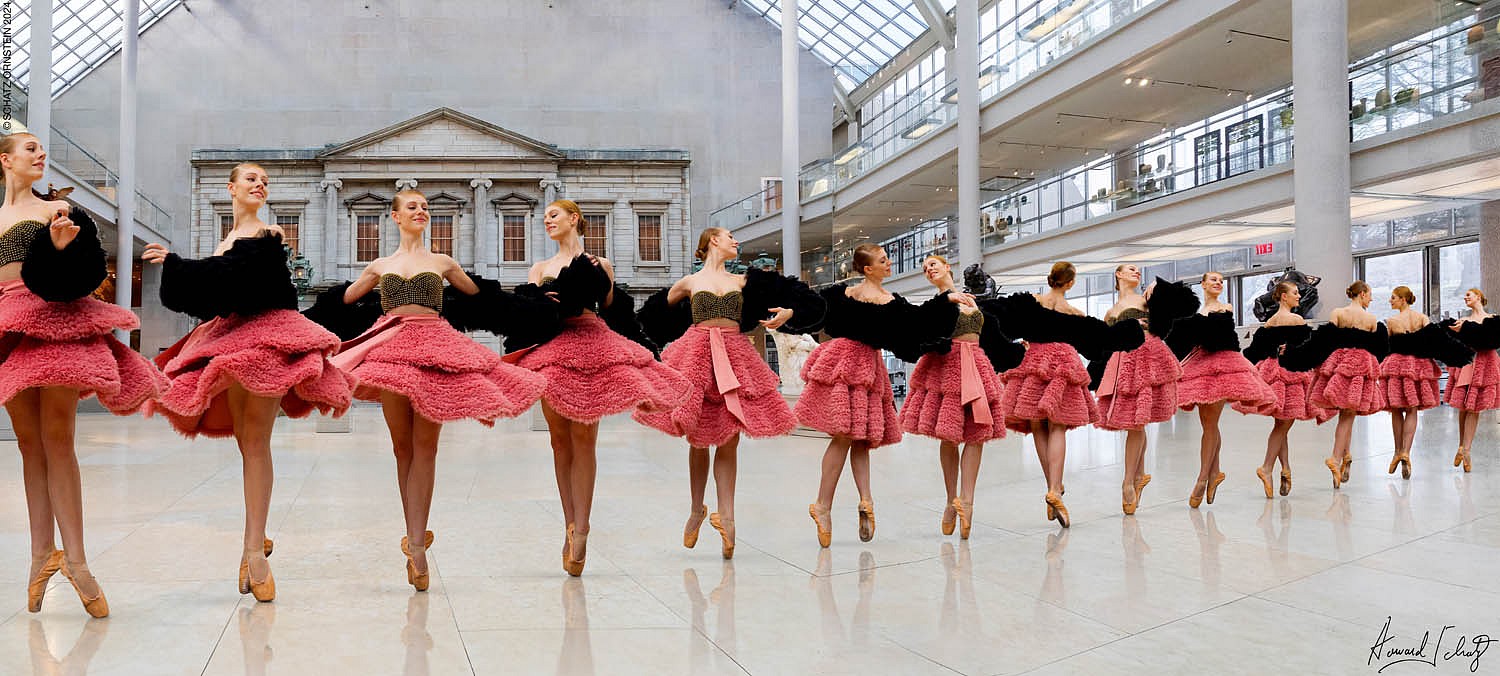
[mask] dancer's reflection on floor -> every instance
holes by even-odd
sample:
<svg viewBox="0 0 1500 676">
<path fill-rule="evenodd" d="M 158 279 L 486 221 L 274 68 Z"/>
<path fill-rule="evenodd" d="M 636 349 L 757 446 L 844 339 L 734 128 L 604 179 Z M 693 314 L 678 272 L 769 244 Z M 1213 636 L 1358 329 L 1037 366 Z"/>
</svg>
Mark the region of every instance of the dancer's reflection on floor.
<svg viewBox="0 0 1500 676">
<path fill-rule="evenodd" d="M 1124 573 L 1127 598 L 1135 599 L 1148 597 L 1147 590 L 1146 560 L 1152 549 L 1144 538 L 1139 521 L 1134 515 L 1121 518 L 1121 542 L 1124 565 Z"/>
<path fill-rule="evenodd" d="M 870 606 L 875 584 L 876 565 L 873 553 L 863 550 L 859 556 L 857 579 L 858 595 L 849 630 L 846 635 L 843 619 L 838 610 L 832 585 L 833 581 L 831 555 L 831 550 L 825 548 L 819 552 L 817 566 L 810 581 L 819 605 L 823 637 L 829 645 L 840 645 L 846 642 L 856 645 L 870 645 Z"/>
<path fill-rule="evenodd" d="M 259 603 L 253 602 L 249 605 L 241 605 L 237 611 L 238 632 L 241 642 L 246 676 L 264 676 L 267 672 L 267 666 L 272 659 L 271 635 L 275 620 L 276 608 L 274 603 Z"/>
<path fill-rule="evenodd" d="M 1346 562 L 1354 558 L 1354 550 L 1349 528 L 1352 516 L 1348 495 L 1340 491 L 1334 493 L 1331 503 L 1324 514 L 1332 527 L 1335 545 L 1339 562 Z"/>
<path fill-rule="evenodd" d="M 1387 486 L 1392 506 L 1392 533 L 1411 535 L 1415 534 L 1417 530 L 1410 500 L 1413 485 L 1407 481 L 1389 482 Z"/>
<path fill-rule="evenodd" d="M 95 620 L 84 622 L 82 631 L 75 641 L 72 648 L 60 659 L 56 658 L 48 643 L 43 623 L 36 619 L 30 619 L 28 629 L 29 635 L 28 640 L 32 665 L 32 673 L 36 676 L 82 676 L 87 673 L 90 662 L 98 651 L 107 634 L 110 620 Z"/>
<path fill-rule="evenodd" d="M 940 557 L 946 574 L 942 610 L 939 620 L 939 626 L 943 635 L 950 636 L 969 634 L 983 635 L 982 620 L 978 610 L 973 578 L 973 569 L 968 540 L 961 540 L 957 548 L 950 542 L 943 542 L 940 547 Z"/>
<path fill-rule="evenodd" d="M 697 632 L 690 632 L 689 656 L 692 674 L 712 671 L 716 645 L 725 652 L 735 655 L 735 644 L 736 640 L 734 603 L 735 591 L 734 565 L 732 560 L 727 560 L 722 563 L 720 583 L 705 596 L 696 569 L 688 568 L 683 570 L 683 586 L 692 606 L 692 626 L 706 636 L 712 635 L 713 645 L 701 640 Z M 705 617 L 710 604 L 716 608 L 715 623 L 711 633 Z"/>
<path fill-rule="evenodd" d="M 582 578 L 570 578 L 562 582 L 561 592 L 565 623 L 562 642 L 559 652 L 556 673 L 560 675 L 567 674 L 594 674 L 594 668 L 590 637 L 586 591 Z"/>
<path fill-rule="evenodd" d="M 1276 579 L 1292 579 L 1292 571 L 1288 561 L 1290 556 L 1288 543 L 1292 519 L 1292 500 L 1266 500 L 1263 505 L 1263 510 L 1256 523 L 1261 530 L 1270 567 Z"/>
<path fill-rule="evenodd" d="M 1454 484 L 1459 500 L 1459 517 L 1461 522 L 1469 522 L 1479 517 L 1473 501 L 1470 480 L 1470 475 L 1459 474 L 1454 476 Z"/>
<path fill-rule="evenodd" d="M 1065 605 L 1064 593 L 1065 589 L 1065 582 L 1063 576 L 1064 554 L 1070 535 L 1071 529 L 1059 529 L 1059 532 L 1049 533 L 1046 537 L 1046 544 L 1044 557 L 1046 562 L 1046 570 L 1043 580 L 1040 595 L 1041 599 L 1050 603 L 1061 606 Z"/>
<path fill-rule="evenodd" d="M 401 636 L 405 649 L 403 676 L 426 676 L 430 675 L 429 653 L 435 644 L 427 628 L 428 622 L 430 595 L 424 592 L 414 592 L 409 596 L 406 614 L 406 623 L 401 632 Z"/>
<path fill-rule="evenodd" d="M 1218 529 L 1214 512 L 1190 508 L 1189 512 L 1191 521 L 1200 546 L 1200 575 L 1205 584 L 1211 588 L 1218 588 L 1222 577 L 1222 568 L 1220 558 L 1220 547 L 1228 538 Z"/>
</svg>

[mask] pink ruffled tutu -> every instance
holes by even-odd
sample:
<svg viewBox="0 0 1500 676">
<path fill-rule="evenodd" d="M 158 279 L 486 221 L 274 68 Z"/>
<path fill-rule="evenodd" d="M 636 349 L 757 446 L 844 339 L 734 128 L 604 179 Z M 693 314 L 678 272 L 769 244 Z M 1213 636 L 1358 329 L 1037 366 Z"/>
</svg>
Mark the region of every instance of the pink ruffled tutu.
<svg viewBox="0 0 1500 676">
<path fill-rule="evenodd" d="M 517 362 L 519 366 L 538 373 L 545 378 L 544 402 L 566 418 L 579 422 L 592 423 L 606 416 L 638 408 L 648 413 L 671 409 L 684 403 L 691 394 L 691 381 L 676 370 L 655 360 L 649 350 L 613 331 L 597 315 L 587 313 L 565 320 L 563 329 L 557 336 L 525 352 Z"/>
<path fill-rule="evenodd" d="M 1004 416 L 1001 406 L 1003 387 L 989 360 L 976 341 L 954 341 L 951 350 L 945 354 L 929 353 L 920 358 L 912 373 L 907 397 L 899 413 L 900 426 L 904 432 L 923 435 L 954 443 L 976 443 L 1005 437 Z"/>
<path fill-rule="evenodd" d="M 362 400 L 379 401 L 383 390 L 407 397 L 416 413 L 429 420 L 442 423 L 469 418 L 490 426 L 496 419 L 514 417 L 526 411 L 541 396 L 545 383 L 540 375 L 504 362 L 497 354 L 462 335 L 439 315 L 385 315 L 367 332 L 343 344 L 340 353 L 331 359 L 334 365 L 349 372 L 359 382 L 352 396 Z"/>
<path fill-rule="evenodd" d="M 1031 421 L 1044 419 L 1063 427 L 1078 427 L 1096 422 L 1099 417 L 1097 402 L 1089 389 L 1090 377 L 1077 351 L 1067 343 L 1030 343 L 1020 364 L 1001 375 L 1003 386 L 1001 409 L 1004 413 L 1004 424 L 1008 429 L 1023 433 L 1031 433 Z"/>
<path fill-rule="evenodd" d="M 1434 360 L 1405 354 L 1391 354 L 1380 363 L 1380 382 L 1384 391 L 1385 409 L 1390 410 L 1414 408 L 1424 410 L 1436 407 L 1442 400 L 1439 383 L 1442 372 Z"/>
<path fill-rule="evenodd" d="M 1102 382 L 1097 394 L 1100 417 L 1096 425 L 1102 429 L 1114 431 L 1137 429 L 1149 423 L 1165 422 L 1176 413 L 1178 402 L 1177 388 L 1181 373 L 1178 360 L 1162 339 L 1149 334 L 1141 346 L 1128 352 L 1117 352 L 1112 355 L 1113 368 L 1107 368 L 1105 378 L 1114 375 L 1113 382 Z"/>
<path fill-rule="evenodd" d="M 1238 405 L 1237 410 L 1263 412 L 1274 406 L 1276 401 L 1274 392 L 1261 378 L 1252 364 L 1236 349 L 1209 352 L 1197 351 L 1191 354 L 1182 366 L 1182 378 L 1178 387 L 1178 406 L 1184 410 L 1191 411 L 1197 406 L 1225 402 Z"/>
<path fill-rule="evenodd" d="M 1281 420 L 1314 420 L 1321 424 L 1336 415 L 1336 411 L 1320 408 L 1311 402 L 1310 392 L 1314 379 L 1314 372 L 1297 372 L 1289 371 L 1279 365 L 1279 359 L 1273 357 L 1262 360 L 1256 364 L 1256 369 L 1262 381 L 1268 385 L 1275 396 L 1275 402 L 1266 406 L 1249 406 L 1238 402 L 1231 405 L 1235 410 L 1248 415 L 1265 415 Z"/>
<path fill-rule="evenodd" d="M 685 437 L 690 446 L 702 448 L 727 443 L 735 434 L 743 432 L 752 437 L 772 437 L 789 433 L 796 428 L 798 422 L 778 390 L 779 379 L 745 336 L 734 328 L 693 326 L 681 337 L 671 343 L 662 353 L 663 363 L 685 376 L 690 383 L 690 393 L 685 402 L 674 408 L 649 412 L 638 410 L 632 415 L 638 422 L 674 436 Z"/>
<path fill-rule="evenodd" d="M 292 418 L 307 417 L 313 410 L 339 417 L 350 407 L 354 379 L 331 364 L 327 358 L 339 350 L 339 338 L 291 309 L 279 309 L 244 317 L 219 317 L 203 323 L 154 359 L 170 381 L 170 387 L 160 401 L 148 403 L 147 414 L 162 413 L 179 433 L 189 436 L 227 437 L 233 435 L 233 422 L 224 393 L 236 382 L 255 396 L 280 397 L 282 410 Z"/>
<path fill-rule="evenodd" d="M 139 319 L 129 310 L 88 297 L 68 302 L 49 302 L 29 291 L 19 279 L 0 284 L 0 380 L 0 401 L 8 402 L 26 389 L 42 387 L 60 387 L 78 389 L 81 397 L 96 396 L 105 408 L 118 415 L 132 414 L 167 389 L 167 380 L 151 362 L 112 336 L 114 329 L 132 330 L 139 326 Z"/>
<path fill-rule="evenodd" d="M 1500 408 L 1500 355 L 1494 350 L 1482 350 L 1477 352 L 1472 363 L 1464 368 L 1449 368 L 1449 382 L 1445 400 L 1449 405 L 1464 411 L 1481 411 Z"/>
<path fill-rule="evenodd" d="M 878 350 L 863 343 L 848 338 L 836 338 L 821 344 L 810 354 L 801 371 L 805 385 L 793 411 L 801 424 L 834 436 L 841 436 L 868 443 L 871 448 L 900 442 L 902 434 L 887 370 Z"/>
<path fill-rule="evenodd" d="M 1380 363 L 1371 352 L 1355 348 L 1341 348 L 1334 351 L 1316 371 L 1311 391 L 1313 405 L 1335 411 L 1351 410 L 1360 415 L 1369 415 L 1385 409 L 1386 403 L 1380 380 Z"/>
</svg>

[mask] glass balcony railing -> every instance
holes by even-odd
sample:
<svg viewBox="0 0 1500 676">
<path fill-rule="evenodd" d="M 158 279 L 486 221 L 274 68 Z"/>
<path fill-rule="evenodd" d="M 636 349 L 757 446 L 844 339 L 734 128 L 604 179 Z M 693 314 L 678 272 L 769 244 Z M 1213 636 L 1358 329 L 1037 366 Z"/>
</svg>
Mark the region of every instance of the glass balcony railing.
<svg viewBox="0 0 1500 676">
<path fill-rule="evenodd" d="M 1175 193 L 1290 161 L 1295 128 L 1294 94 L 1288 89 L 1153 139 L 1127 153 L 1119 153 L 1049 179 L 1012 190 L 981 206 L 981 227 L 986 250 L 1067 227 Z M 1483 43 L 1470 47 L 1463 30 L 1455 30 L 1412 44 L 1396 46 L 1351 68 L 1350 89 L 1357 95 L 1350 110 L 1350 139 L 1356 142 L 1470 108 L 1475 103 L 1500 94 L 1500 89 L 1486 96 L 1477 76 L 1479 53 L 1500 47 Z"/>
<path fill-rule="evenodd" d="M 709 227 L 718 227 L 732 229 L 749 222 L 757 220 L 767 215 L 779 212 L 782 208 L 782 194 L 780 181 L 768 187 L 712 212 L 709 218 Z"/>
<path fill-rule="evenodd" d="M 48 150 L 50 161 L 65 168 L 75 176 L 92 186 L 113 202 L 117 202 L 118 175 L 101 160 L 55 126 L 51 130 L 52 141 Z M 136 190 L 136 220 L 163 235 L 170 235 L 172 220 L 167 211 L 140 192 Z"/>
</svg>

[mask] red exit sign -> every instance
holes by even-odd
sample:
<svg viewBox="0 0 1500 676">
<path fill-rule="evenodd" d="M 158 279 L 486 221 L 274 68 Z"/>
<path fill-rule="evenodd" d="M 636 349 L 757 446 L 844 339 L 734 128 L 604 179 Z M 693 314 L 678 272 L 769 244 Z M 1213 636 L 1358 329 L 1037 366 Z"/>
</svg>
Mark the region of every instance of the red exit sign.
<svg viewBox="0 0 1500 676">
<path fill-rule="evenodd" d="M 1255 245 L 1255 254 L 1259 256 L 1269 255 L 1273 253 L 1273 243 L 1264 243 Z"/>
</svg>

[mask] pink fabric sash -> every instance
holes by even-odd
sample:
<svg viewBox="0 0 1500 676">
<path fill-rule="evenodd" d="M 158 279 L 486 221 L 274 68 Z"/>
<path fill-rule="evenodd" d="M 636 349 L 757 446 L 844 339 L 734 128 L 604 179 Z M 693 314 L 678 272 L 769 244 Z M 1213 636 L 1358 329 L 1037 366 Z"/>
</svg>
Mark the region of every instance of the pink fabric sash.
<svg viewBox="0 0 1500 676">
<path fill-rule="evenodd" d="M 0 284 L 0 295 L 13 291 L 24 286 L 23 280 L 18 278 L 18 279 L 7 281 Z"/>
<path fill-rule="evenodd" d="M 1464 387 L 1469 386 L 1472 382 L 1474 371 L 1474 365 L 1471 363 L 1464 366 L 1459 369 L 1454 383 L 1455 386 Z"/>
<path fill-rule="evenodd" d="M 738 395 L 740 384 L 733 370 L 725 347 L 722 327 L 704 327 L 709 331 L 710 351 L 715 381 L 719 392 L 724 398 L 727 409 L 742 425 L 746 425 L 744 413 Z"/>
<path fill-rule="evenodd" d="M 401 324 L 409 322 L 436 321 L 446 321 L 441 315 L 430 315 L 386 314 L 363 334 L 342 344 L 338 353 L 328 359 L 334 366 L 346 372 L 351 371 L 363 361 L 370 351 L 394 337 L 398 332 Z"/>
<path fill-rule="evenodd" d="M 1115 390 L 1116 382 L 1118 378 L 1120 361 L 1123 353 L 1119 352 L 1113 352 L 1107 361 L 1103 376 L 1096 394 L 1097 397 L 1103 397 L 1112 395 Z"/>
<path fill-rule="evenodd" d="M 961 385 L 961 403 L 970 408 L 976 423 L 983 425 L 994 425 L 988 400 L 980 377 L 975 350 L 979 349 L 979 343 L 971 341 L 953 341 L 960 349 Z"/>
</svg>

